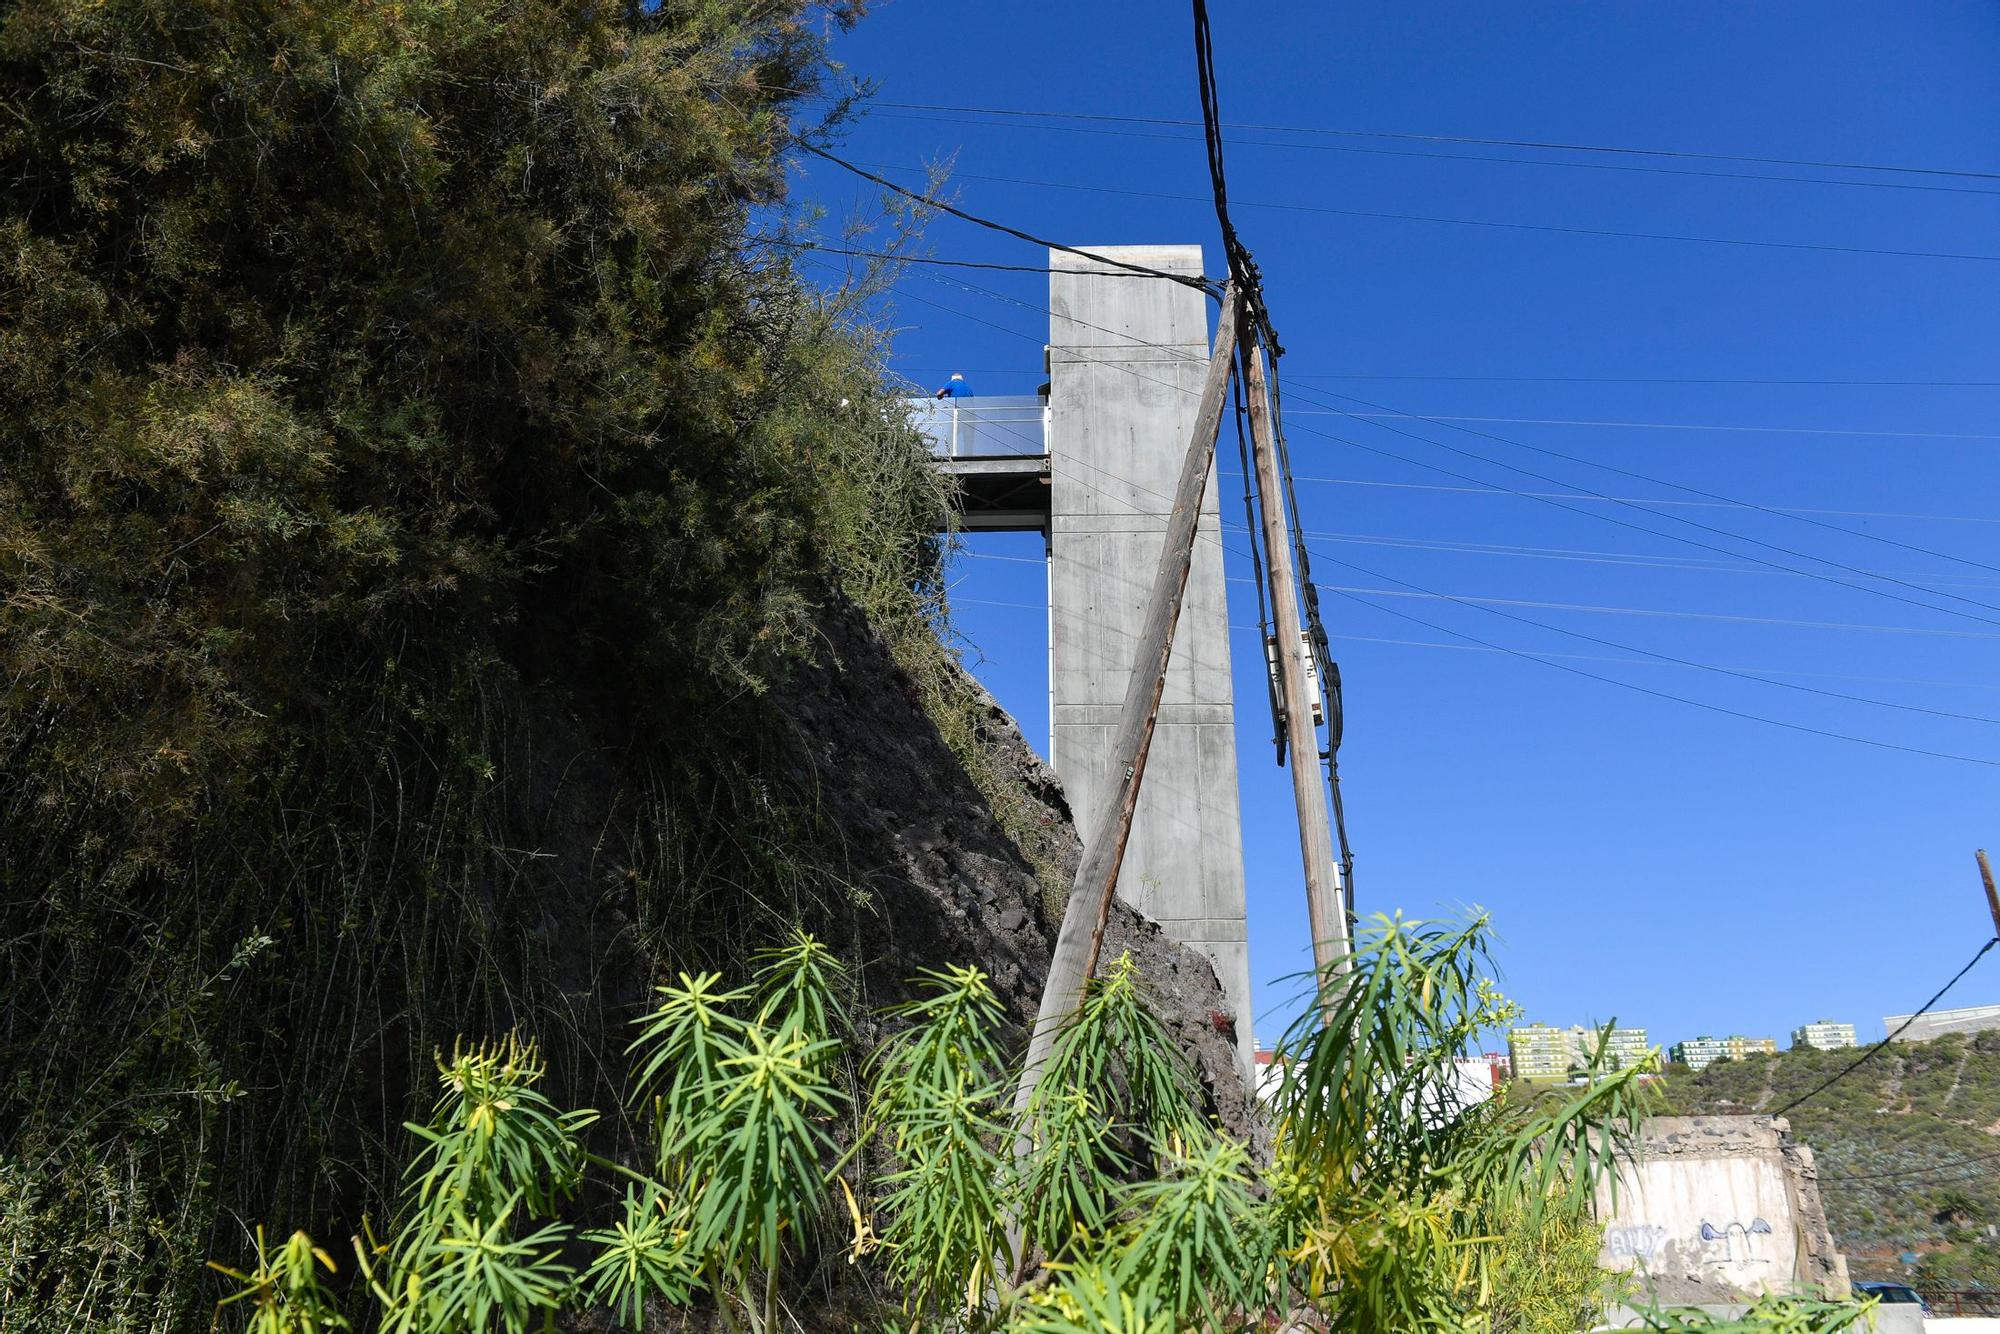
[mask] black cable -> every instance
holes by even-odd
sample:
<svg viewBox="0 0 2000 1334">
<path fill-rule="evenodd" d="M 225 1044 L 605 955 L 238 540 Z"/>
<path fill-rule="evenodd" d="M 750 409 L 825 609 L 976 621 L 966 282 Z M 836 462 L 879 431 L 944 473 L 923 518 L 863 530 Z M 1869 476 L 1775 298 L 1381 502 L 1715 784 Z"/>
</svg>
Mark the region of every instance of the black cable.
<svg viewBox="0 0 2000 1334">
<path fill-rule="evenodd" d="M 2000 935 L 1987 940 L 1967 963 L 1919 1009 L 1907 1018 L 1904 1023 L 1866 1051 L 1857 1059 L 1811 1090 L 1781 1107 L 1771 1115 L 1782 1116 L 1806 1101 L 1818 1095 L 1856 1070 L 1886 1047 L 1933 1007 L 1990 951 L 2000 943 Z"/>
<path fill-rule="evenodd" d="M 1902 584 L 1914 590 L 2000 611 L 2000 606 L 1924 587 L 1707 524 L 1657 510 L 1643 503 L 1610 496 L 1583 485 L 1551 476 L 1376 420 L 1367 419 L 1375 428 L 1572 491 L 1725 538 L 1890 583 Z M 1741 551 L 1586 510 L 1540 494 L 1502 487 L 1507 492 L 1590 518 L 1808 578 L 1931 611 L 2000 626 L 2000 620 L 1915 599 L 1886 589 L 1859 584 L 1814 570 L 1801 569 Z M 1343 436 L 1302 428 L 1334 443 L 1342 443 L 1464 481 L 1491 487 L 1491 482 Z"/>
<path fill-rule="evenodd" d="M 2000 1152 L 1965 1156 L 1910 1168 L 1863 1174 L 1846 1174 L 1822 1173 L 1822 1180 L 1849 1182 L 1923 1176 L 1930 1173 L 2000 1159 Z"/>
<path fill-rule="evenodd" d="M 1712 500 L 1748 508 L 1793 521 L 1999 574 L 2000 565 L 1988 564 L 1819 519 L 1788 512 L 1697 487 L 1485 431 L 1440 418 L 1407 412 L 1335 390 L 1310 390 L 1337 399 L 1459 431 L 1469 435 L 1624 476 Z M 2000 611 L 2000 606 L 1971 599 L 1961 599 L 1990 610 Z M 1345 412 L 1351 420 L 1376 420 Z M 1905 583 L 1890 577 L 1889 582 Z"/>
<path fill-rule="evenodd" d="M 1046 239 L 1020 229 L 971 213 L 928 194 L 908 189 L 842 158 L 819 146 L 798 140 L 798 147 L 907 198 L 963 220 L 1042 247 L 1076 255 L 1094 262 L 1192 287 L 1210 296 L 1220 295 L 1208 278 L 1171 273 L 1133 264 Z"/>
<path fill-rule="evenodd" d="M 2000 254 L 1973 252 L 1904 249 L 1677 233 L 1665 233 L 1516 222 L 1501 220 L 1359 210 L 1317 205 L 1239 199 L 1240 206 L 1312 214 L 1556 234 L 1677 242 L 1748 248 L 2000 263 Z M 958 172 L 960 178 L 1029 186 L 1193 203 L 1211 202 L 1199 196 L 1090 184 Z M 890 169 L 919 170 L 897 166 Z"/>
<path fill-rule="evenodd" d="M 1787 721 L 1703 701 L 1641 685 L 1551 660 L 1546 657 L 1493 642 L 1381 604 L 1338 588 L 1321 585 L 1321 589 L 1346 599 L 1491 651 L 1515 657 L 1573 675 L 1615 686 L 1652 697 L 1740 719 L 1815 736 L 1915 755 L 1991 767 L 2000 767 L 2000 761 L 1883 741 Z M 1042 341 L 1020 331 L 938 302 L 906 293 L 910 299 L 1032 342 Z M 1121 363 L 1106 361 L 1100 363 L 1133 377 L 1179 391 L 1184 387 L 1140 373 Z M 1139 489 L 1171 506 L 1172 499 L 1140 486 Z M 996 293 L 986 292 L 990 297 L 1024 306 L 1028 304 Z M 1242 551 L 1217 541 L 1219 549 L 1241 556 Z M 957 284 L 975 292 L 985 290 L 969 284 Z M 1432 594 L 1446 600 L 1455 600 L 1441 594 Z M 1399 458 L 1405 457 L 1385 451 L 1378 451 Z"/>
<path fill-rule="evenodd" d="M 1205 0 L 1192 0 L 1193 28 L 1204 138 L 1211 180 L 1212 195 L 1232 282 L 1244 305 L 1251 337 L 1238 344 L 1242 378 L 1247 384 L 1251 358 L 1259 344 L 1268 351 L 1267 404 L 1271 416 L 1274 458 L 1282 495 L 1276 498 L 1288 508 L 1295 566 L 1308 645 L 1318 671 L 1320 698 L 1328 729 L 1327 749 L 1313 758 L 1322 764 L 1329 792 L 1341 866 L 1341 890 L 1345 901 L 1348 935 L 1353 936 L 1354 914 L 1353 856 L 1346 827 L 1337 758 L 1344 731 L 1344 711 L 1338 667 L 1332 657 L 1305 548 L 1295 486 L 1282 431 L 1279 392 L 1279 363 L 1283 350 L 1270 317 L 1258 267 L 1230 218 L 1219 97 L 1215 74 L 1213 41 Z M 1304 764 L 1308 757 L 1293 754 L 1292 764 Z M 1295 625 L 1282 628 L 1287 636 L 1298 631 Z"/>
<path fill-rule="evenodd" d="M 1965 169 L 1947 169 L 1891 164 L 1804 160 L 1668 149 L 1647 149 L 1579 143 L 1492 138 L 1249 123 L 1229 123 L 1222 128 L 1266 132 L 1281 132 L 1547 150 L 1718 161 L 1805 168 L 1942 176 L 2000 181 L 2000 172 Z M 1196 122 L 1174 118 L 1110 115 L 892 102 L 881 102 L 879 106 L 899 109 L 1040 118 L 1195 127 Z"/>
<path fill-rule="evenodd" d="M 1955 720 L 2000 726 L 2000 717 L 1955 712 L 1819 688 L 1800 683 L 1773 679 L 1733 668 L 1699 662 L 1548 623 L 1475 600 L 1435 591 L 1327 553 L 1321 553 L 1326 559 L 1339 566 L 1426 596 L 1451 602 L 1541 630 L 1666 663 L 1831 699 Z"/>
<path fill-rule="evenodd" d="M 1245 519 L 1257 605 L 1259 644 L 1264 657 L 1264 675 L 1273 730 L 1273 741 L 1277 763 L 1283 765 L 1287 740 L 1281 721 L 1281 707 L 1277 684 L 1271 671 L 1270 646 L 1273 642 L 1270 611 L 1266 599 L 1265 578 L 1260 551 L 1261 528 L 1255 508 L 1256 483 L 1250 457 L 1242 389 L 1248 378 L 1240 374 L 1231 378 L 1231 394 L 1240 465 L 1244 469 L 1245 485 L 1243 491 Z"/>
<path fill-rule="evenodd" d="M 1056 271 L 1045 265 L 1024 265 L 944 259 L 884 251 L 849 248 L 785 238 L 757 237 L 754 243 L 829 254 L 927 266 L 1029 273 L 1045 275 Z M 1110 277 L 1154 278 L 1176 276 L 1147 272 L 1095 275 Z"/>
<path fill-rule="evenodd" d="M 1470 154 L 1247 138 L 1237 135 L 1231 141 L 1241 146 L 1373 156 L 1512 165 L 1614 173 L 1663 175 L 1724 180 L 1808 184 L 1844 188 L 1987 196 L 2000 196 L 2000 190 L 1976 187 L 1844 179 L 1735 171 L 1517 157 L 1498 157 Z M 1042 123 L 1022 123 L 877 109 L 905 105 L 894 103 L 874 103 L 867 110 L 888 119 L 1145 139 L 1175 143 L 1190 142 L 1189 136 Z M 1267 130 L 1289 133 L 1341 133 L 1265 126 Z"/>
<path fill-rule="evenodd" d="M 1797 732 L 1892 751 L 1989 767 L 2000 767 L 2000 760 L 1957 754 L 1873 739 L 1768 717 L 1659 690 L 1573 666 L 1496 643 L 1465 632 L 1453 629 L 1333 586 L 1323 586 L 1323 590 L 1376 610 L 1488 649 L 1591 680 L 1700 709 Z"/>
</svg>

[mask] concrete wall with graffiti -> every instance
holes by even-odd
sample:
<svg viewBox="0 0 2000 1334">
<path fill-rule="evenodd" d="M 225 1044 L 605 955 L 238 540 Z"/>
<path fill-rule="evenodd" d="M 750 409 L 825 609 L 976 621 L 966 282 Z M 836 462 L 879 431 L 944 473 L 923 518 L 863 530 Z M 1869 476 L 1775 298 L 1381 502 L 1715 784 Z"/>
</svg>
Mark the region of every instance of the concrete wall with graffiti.
<svg viewBox="0 0 2000 1334">
<path fill-rule="evenodd" d="M 1809 1148 L 1789 1142 L 1785 1121 L 1769 1117 L 1661 1117 L 1647 1120 L 1637 1152 L 1599 1192 L 1599 1215 L 1606 1225 L 1600 1265 L 1633 1274 L 1639 1299 L 1674 1304 L 1726 1305 L 1751 1301 L 1768 1292 L 1845 1296 L 1849 1290 L 1845 1262 L 1834 1248 L 1817 1188 L 1817 1174 Z"/>
</svg>

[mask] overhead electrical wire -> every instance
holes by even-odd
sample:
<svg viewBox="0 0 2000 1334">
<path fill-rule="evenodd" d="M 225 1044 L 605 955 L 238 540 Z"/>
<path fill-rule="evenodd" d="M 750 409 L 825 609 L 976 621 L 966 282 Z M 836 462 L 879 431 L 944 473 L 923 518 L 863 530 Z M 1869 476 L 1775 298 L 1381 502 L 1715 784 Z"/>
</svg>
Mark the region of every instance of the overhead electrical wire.
<svg viewBox="0 0 2000 1334">
<path fill-rule="evenodd" d="M 1759 377 L 1702 377 L 1579 375 L 1495 375 L 1332 372 L 1294 373 L 1294 378 L 1317 379 L 1434 381 L 1445 382 L 1628 384 L 1814 387 L 2000 388 L 2000 381 L 1873 379 L 1846 378 L 1824 379 Z"/>
<path fill-rule="evenodd" d="M 1949 689 L 2000 690 L 2000 685 L 1835 673 L 1806 672 L 1770 667 L 1726 667 L 1721 669 L 1753 677 L 1794 676 Z M 1672 666 L 1708 670 L 1718 665 L 1673 658 L 1591 655 L 1535 650 L 1518 650 L 1519 655 L 1563 660 L 1639 666 Z M 1472 644 L 1454 644 L 1329 631 L 1331 638 L 1340 642 L 1431 649 L 1455 652 L 1500 653 L 1505 651 Z M 957 559 L 1032 565 L 1045 568 L 1047 559 L 963 550 L 956 552 Z M 1046 610 L 1042 604 L 1002 602 L 973 598 L 956 598 L 952 601 Z M 1244 625 L 1230 627 L 1245 633 L 1264 633 L 1258 626 Z M 1229 583 L 1250 583 L 1254 580 L 1230 575 Z M 1236 555 L 1234 548 L 1224 548 Z"/>
<path fill-rule="evenodd" d="M 1349 209 L 1320 205 L 1239 199 L 1236 204 L 1241 207 L 1322 215 L 1555 234 L 1662 241 L 1732 247 L 1993 263 L 2000 263 L 2000 253 L 1909 249 L 1662 232 L 1606 228 L 1592 228 L 1437 215 Z M 1200 196 L 1108 186 L 956 171 L 955 178 L 1045 188 L 1192 203 L 1207 203 Z M 923 169 L 875 163 L 880 169 L 919 172 Z"/>
<path fill-rule="evenodd" d="M 1771 1115 L 1782 1116 L 1846 1078 L 1879 1053 L 1904 1032 L 1920 1017 L 1928 1012 L 2000 942 L 2000 935 L 1987 940 L 1964 966 L 1899 1027 L 1862 1053 L 1858 1058 L 1812 1089 L 1780 1107 Z"/>
<path fill-rule="evenodd" d="M 1985 641 L 2000 640 L 2000 631 L 1961 630 L 1952 628 L 1887 625 L 1841 621 L 1825 621 L 1708 611 L 1683 610 L 1667 608 L 1638 608 L 1613 605 L 1447 594 L 1426 590 L 1420 595 L 1484 605 L 1501 605 L 1613 615 L 1722 622 L 1788 628 L 1967 639 Z M 1377 589 L 1345 589 L 1350 592 L 1365 592 L 1388 596 L 1418 596 L 1414 593 L 1396 594 Z"/>
<path fill-rule="evenodd" d="M 1663 497 L 1621 497 L 1563 493 L 1520 492 L 1496 486 L 1448 486 L 1430 483 L 1338 477 L 1296 475 L 1295 480 L 1305 482 L 1451 493 L 1575 500 L 1581 501 L 1632 502 L 1658 506 L 1729 509 L 1771 510 L 1789 513 L 1829 514 L 1844 517 L 1874 518 L 1916 521 L 2000 524 L 2000 517 L 1854 510 L 1762 504 L 1755 502 L 1715 502 L 1689 501 Z"/>
<path fill-rule="evenodd" d="M 1911 598 L 1886 589 L 1860 584 L 1814 570 L 1805 570 L 1681 534 L 1586 510 L 1543 493 L 1500 487 L 1508 493 L 1589 518 L 1735 558 L 1745 559 L 1836 586 L 1948 615 L 2000 626 L 2000 620 Z M 1557 486 L 1566 486 L 1585 492 L 1589 497 L 1709 532 L 1732 540 L 1855 573 L 1860 568 L 1654 509 L 1644 503 L 1614 498 L 1586 487 L 1377 421 L 1368 424 L 1447 451 Z M 1463 481 L 1486 486 L 1495 485 L 1487 480 L 1347 437 L 1302 427 L 1305 432 Z M 2000 611 L 2000 605 L 1988 604 L 1954 594 L 1909 585 L 1919 591 Z M 1903 583 L 1886 577 L 1881 582 Z"/>
<path fill-rule="evenodd" d="M 1850 180 L 1765 173 L 1537 158 L 1499 157 L 1428 150 L 1379 148 L 1351 145 L 1230 137 L 1234 146 L 1387 157 L 1421 159 L 1633 174 L 1644 174 L 1745 181 L 1818 185 L 1843 188 L 1986 196 L 2000 195 L 2000 190 L 1971 186 L 1958 186 L 1897 181 Z M 892 103 L 873 103 L 868 113 L 888 119 L 1143 139 L 1171 143 L 1195 143 L 1193 136 L 1069 125 L 988 120 L 880 108 L 897 107 Z M 1267 126 L 1263 132 L 1308 133 L 1313 131 Z"/>
<path fill-rule="evenodd" d="M 1822 1179 L 1854 1182 L 1929 1176 L 1933 1173 L 1976 1164 L 2000 1160 L 2000 1151 L 1959 1157 L 1902 1169 L 1859 1174 L 1839 1173 L 1822 1173 Z"/>
<path fill-rule="evenodd" d="M 1322 585 L 1325 590 L 1347 599 L 1425 627 L 1437 633 L 1448 635 L 1489 650 L 1535 662 L 1554 669 L 1642 694 L 1703 710 L 1801 733 L 1892 751 L 1990 767 L 2000 767 L 2000 760 L 1995 760 L 1899 744 L 1770 717 L 1652 688 L 1576 667 L 1444 626 L 1395 608 L 1383 606 L 1355 593 Z M 1037 343 L 1042 341 L 1011 327 L 905 291 L 905 297 L 1020 338 Z M 1940 634 L 1954 637 L 1977 638 L 1988 637 L 1978 632 L 1929 629 L 1916 627 L 1871 627 L 1887 632 Z M 1127 366 L 1105 360 L 1105 364 L 1143 380 L 1148 380 L 1179 392 L 1192 392 L 1183 386 L 1138 372 Z M 946 285 L 960 286 L 1010 303 L 1026 306 L 1030 304 L 967 283 L 952 281 Z M 1826 623 L 1823 628 L 1859 628 L 1850 623 Z M 1641 531 L 1656 532 L 1638 525 L 1622 524 L 1631 527 L 1638 527 Z M 931 275 L 922 275 L 932 277 L 932 281 L 943 282 L 947 280 Z M 1157 497 L 1170 506 L 1171 502 L 1167 497 Z M 1048 313 L 1046 307 L 1041 307 L 1042 313 Z M 1137 488 L 1153 494 L 1148 488 Z M 1674 538 L 1683 542 L 1691 539 Z M 1239 548 L 1235 554 L 1244 555 Z M 1730 555 L 1741 554 L 1724 551 Z M 1144 340 L 1132 340 L 1140 344 Z M 1672 535 L 1655 533 L 1661 536 Z"/>
<path fill-rule="evenodd" d="M 1504 609 L 1508 606 L 1557 604 L 1534 604 L 1512 599 L 1469 598 L 1440 593 L 1417 584 L 1322 552 L 1324 559 L 1342 567 L 1397 585 L 1406 595 L 1444 599 L 1538 629 L 1663 662 L 1822 697 L 1955 720 L 2000 726 L 2000 718 L 1897 702 L 1823 689 L 1794 682 L 1770 680 L 1745 671 L 1699 662 L 1559 626 Z M 1388 590 L 1327 587 L 1329 591 L 1392 595 Z"/>
<path fill-rule="evenodd" d="M 2000 565 L 1994 565 L 1805 515 L 1783 511 L 1733 496 L 1559 450 L 1472 428 L 1448 419 L 1403 413 L 1400 418 L 1426 421 L 1468 435 L 1608 472 L 1635 480 L 1666 487 L 1710 501 L 1740 504 L 1793 522 L 1875 542 L 1954 563 L 1961 564 L 2000 574 Z M 1862 573 L 1858 568 L 1777 545 L 1739 536 L 1738 540 L 1748 541 L 1799 558 L 1815 560 L 1852 573 Z M 1381 409 L 1383 405 L 1338 391 L 1313 389 L 1309 392 Z M 1711 532 L 1728 532 L 1695 521 L 1670 515 L 1659 515 Z M 1993 611 L 2000 611 L 2000 605 L 1957 598 Z M 1887 582 L 1903 584 L 1904 581 L 1885 576 L 1875 576 Z M 1369 417 L 1370 424 L 1383 425 L 1379 417 Z M 1451 449 L 1448 445 L 1432 440 L 1437 447 Z M 1514 469 L 1530 476 L 1542 476 L 1525 470 Z M 1629 506 L 1636 502 L 1620 502 Z M 1545 482 L 1555 480 L 1544 477 Z"/>
<path fill-rule="evenodd" d="M 1469 634 L 1325 585 L 1323 589 L 1354 602 L 1471 643 L 1587 679 L 1691 707 L 1801 733 L 1898 752 L 1988 767 L 2000 767 L 2000 760 L 1957 754 L 1874 739 L 1774 718 L 1660 690 L 1538 656 Z"/>
<path fill-rule="evenodd" d="M 1472 145 L 1733 162 L 1748 164 L 1950 177 L 2000 182 L 2000 171 L 1843 161 L 1832 161 L 1726 154 L 1678 149 L 1652 149 L 1571 142 L 1492 138 L 1385 131 L 1366 131 L 1341 128 L 1228 122 L 1223 129 L 1466 144 Z M 882 101 L 871 105 L 900 110 L 935 111 L 1033 119 L 1055 119 L 1197 127 L 1204 123 L 1186 119 Z"/>
<path fill-rule="evenodd" d="M 1940 614 L 1956 616 L 1998 626 L 2000 619 L 1942 606 L 1810 569 L 1801 569 L 1746 552 L 1734 550 L 1682 534 L 1583 509 L 1547 493 L 1525 491 L 1504 486 L 1385 448 L 1303 425 L 1303 432 L 1483 487 L 1495 487 L 1504 492 L 1586 517 L 1740 560 L 1747 560 L 1784 572 L 1917 607 Z M 1648 503 L 1614 496 L 1405 429 L 1379 419 L 1368 419 L 1368 425 L 1465 457 L 1558 486 L 1568 486 L 1594 500 L 1611 503 L 1731 540 L 1889 583 L 2000 613 L 2000 605 L 1941 590 L 1929 589 L 1892 576 L 1879 575 L 1851 565 L 1652 508 Z M 1576 458 L 1580 462 L 1721 501 L 1743 504 L 1752 509 L 1765 510 L 1769 507 L 1642 474 Z M 940 284 L 958 287 L 1008 304 L 1049 314 L 1046 308 L 963 280 L 949 280 L 933 275 L 923 275 Z M 2000 568 L 1890 539 L 1880 541 L 1955 562 L 2000 573 Z M 925 302 L 1016 336 L 1027 337 L 1016 330 L 934 302 Z M 1567 458 L 1571 456 L 1501 437 L 1492 437 L 1498 442 Z M 1838 525 L 1820 524 L 1833 530 L 1863 535 Z M 1489 434 L 1455 426 L 1460 432 L 1484 436 Z M 1365 402 L 1351 396 L 1333 393 L 1333 397 Z M 1178 392 L 1193 392 L 1180 385 L 1172 386 Z M 1179 349 L 1162 349 L 1180 355 Z M 1334 392 L 1309 390 L 1311 394 Z"/>
<path fill-rule="evenodd" d="M 1720 670 L 1755 678 L 1790 676 L 1943 689 L 1965 689 L 2000 691 L 2000 684 L 1841 673 L 1814 672 L 1772 667 L 1734 667 L 1675 658 L 1593 655 L 1530 650 L 1520 651 L 1531 656 L 1625 665 L 1648 666 L 1670 665 L 1703 670 Z M 1467 644 L 1447 644 L 1434 641 L 1400 639 L 1329 631 L 1330 637 L 1338 641 L 1463 652 L 1491 652 L 1498 651 Z M 963 559 L 1033 565 L 1046 568 L 1046 559 L 960 549 L 955 556 Z M 2000 723 L 2000 719 L 1972 715 L 1974 720 Z M 1229 576 L 1231 582 L 1255 582 L 1236 576 Z M 1252 626 L 1245 626 L 1245 632 L 1258 630 Z"/>
<path fill-rule="evenodd" d="M 814 144 L 801 140 L 795 142 L 799 148 L 900 195 L 960 219 L 1041 247 L 1075 255 L 1110 267 L 1171 281 L 1197 289 L 1211 296 L 1217 295 L 1215 285 L 1207 278 L 1172 273 L 1111 258 L 1073 246 L 1057 242 L 968 211 L 928 193 L 909 189 Z"/>
<path fill-rule="evenodd" d="M 895 252 L 835 246 L 817 242 L 767 236 L 755 238 L 756 243 L 806 251 L 896 263 L 967 269 L 1046 274 L 1055 271 L 1046 265 L 1027 265 L 946 259 Z M 1102 276 L 1128 276 L 1136 278 L 1154 278 L 1161 276 L 1150 273 L 1102 274 Z"/>
<path fill-rule="evenodd" d="M 1918 430 L 1885 430 L 1829 427 L 1777 426 L 1730 423 L 1707 423 L 1486 416 L 1455 414 L 1430 414 L 1407 411 L 1359 413 L 1327 408 L 1321 414 L 1307 413 L 1302 415 L 1338 415 L 1362 419 L 1407 418 L 1442 423 L 1478 423 L 1728 433 L 1814 435 L 1842 437 L 1976 441 L 2000 441 L 2000 433 L 1946 432 Z"/>
<path fill-rule="evenodd" d="M 1630 384 L 1808 387 L 2000 388 L 2000 381 L 1932 380 L 1669 377 L 1435 374 L 1336 372 L 1303 372 L 1294 370 L 1289 373 L 1292 379 L 1377 380 L 1476 383 Z M 983 374 L 1028 374 L 1020 367 L 979 368 Z"/>
<path fill-rule="evenodd" d="M 1631 552 L 1403 537 L 1394 535 L 1308 530 L 1306 538 L 1358 545 L 1371 545 L 1469 555 L 1478 555 L 1549 560 L 1706 574 L 1718 573 L 1797 577 L 1789 572 L 1754 565 L 1676 556 L 1654 556 Z M 1970 575 L 1952 578 L 1905 571 L 1902 576 L 1942 586 L 1985 588 L 2000 585 L 2000 578 Z"/>
</svg>

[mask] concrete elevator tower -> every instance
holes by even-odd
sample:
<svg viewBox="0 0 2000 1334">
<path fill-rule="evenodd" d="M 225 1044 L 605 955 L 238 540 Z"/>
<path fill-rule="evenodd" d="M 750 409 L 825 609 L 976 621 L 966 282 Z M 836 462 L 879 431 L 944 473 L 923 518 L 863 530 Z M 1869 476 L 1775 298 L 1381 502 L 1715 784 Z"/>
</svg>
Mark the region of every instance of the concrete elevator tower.
<svg viewBox="0 0 2000 1334">
<path fill-rule="evenodd" d="M 1115 788 L 1109 756 L 1210 354 L 1208 300 L 1194 288 L 1051 251 L 1047 435 L 1052 763 L 1063 781 L 1080 832 L 1091 837 Z M 1117 893 L 1179 940 L 1208 955 L 1229 998 L 1246 1071 L 1253 1043 L 1230 649 L 1216 477 L 1210 473 L 1185 600 L 1172 645 L 1170 669 Z M 1193 277 L 1203 273 L 1200 246 L 1085 247 L 1111 259 Z"/>
</svg>

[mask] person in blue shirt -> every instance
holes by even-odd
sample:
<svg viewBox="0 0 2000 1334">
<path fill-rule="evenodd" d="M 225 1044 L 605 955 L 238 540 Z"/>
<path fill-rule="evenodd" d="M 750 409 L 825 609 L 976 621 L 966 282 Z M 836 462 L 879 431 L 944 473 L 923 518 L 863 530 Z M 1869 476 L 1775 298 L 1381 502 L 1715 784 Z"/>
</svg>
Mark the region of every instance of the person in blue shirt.
<svg viewBox="0 0 2000 1334">
<path fill-rule="evenodd" d="M 935 392 L 934 397 L 940 399 L 966 397 L 972 396 L 972 391 L 961 373 L 952 373 L 947 383 Z"/>
</svg>

